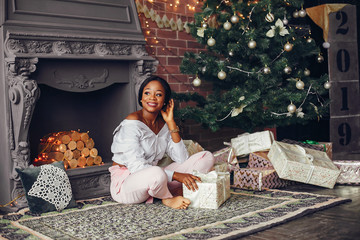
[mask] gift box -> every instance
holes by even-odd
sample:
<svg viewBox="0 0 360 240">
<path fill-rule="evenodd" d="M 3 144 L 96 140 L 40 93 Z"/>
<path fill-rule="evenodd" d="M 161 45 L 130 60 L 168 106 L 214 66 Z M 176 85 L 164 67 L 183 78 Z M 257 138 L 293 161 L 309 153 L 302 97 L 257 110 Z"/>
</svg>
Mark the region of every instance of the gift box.
<svg viewBox="0 0 360 240">
<path fill-rule="evenodd" d="M 333 188 L 340 173 L 340 171 L 333 163 L 325 152 L 302 147 L 295 144 L 290 144 L 282 142 L 274 141 L 268 154 L 270 160 L 280 178 L 290 180 L 306 183 L 329 188 Z"/>
<path fill-rule="evenodd" d="M 256 132 L 251 134 L 249 133 L 245 133 L 231 139 L 231 145 L 234 149 L 236 157 L 237 156 L 238 156 L 242 157 L 248 155 L 252 152 L 263 151 L 269 150 L 274 140 L 273 132 L 267 130 L 266 131 Z"/>
<path fill-rule="evenodd" d="M 340 174 L 336 182 L 340 184 L 360 185 L 360 161 L 339 161 L 337 160 L 332 162 L 339 168 L 340 172 Z"/>
<path fill-rule="evenodd" d="M 228 164 L 224 162 L 220 162 L 222 163 L 215 163 L 213 167 L 213 170 L 217 172 L 229 172 Z"/>
<path fill-rule="evenodd" d="M 216 209 L 220 207 L 220 205 L 224 203 L 230 196 L 230 176 L 229 172 L 225 172 L 221 173 L 212 171 L 210 173 L 204 174 L 198 172 L 194 172 L 193 175 L 199 176 L 201 178 L 201 182 L 197 182 L 198 190 L 194 192 L 190 190 L 183 184 L 183 196 L 191 201 L 189 207 L 196 208 L 203 208 Z"/>
<path fill-rule="evenodd" d="M 250 153 L 249 158 L 248 164 L 247 168 L 253 168 L 270 169 L 274 169 L 274 168 L 272 164 L 267 155 L 268 155 L 268 151 L 260 151 L 258 152 Z"/>
<path fill-rule="evenodd" d="M 215 165 L 219 165 L 222 163 L 226 163 L 227 165 L 227 170 L 225 171 L 230 171 L 228 172 L 235 171 L 233 170 L 239 168 L 237 159 L 235 155 L 234 150 L 232 147 L 226 147 L 224 148 L 219 150 L 213 153 L 213 155 L 215 159 Z"/>
<path fill-rule="evenodd" d="M 250 190 L 262 191 L 268 188 L 272 189 L 275 188 L 279 188 L 284 187 L 290 185 L 291 181 L 280 179 L 278 175 L 274 169 L 270 169 L 248 168 L 240 168 L 234 172 L 234 182 L 233 186 L 237 188 L 245 189 Z"/>
<path fill-rule="evenodd" d="M 326 152 L 330 159 L 332 159 L 332 143 L 330 142 L 322 142 L 310 141 L 308 140 L 304 142 L 297 141 L 289 139 L 284 139 L 280 142 L 283 142 L 291 144 L 295 144 L 303 147 Z"/>
</svg>

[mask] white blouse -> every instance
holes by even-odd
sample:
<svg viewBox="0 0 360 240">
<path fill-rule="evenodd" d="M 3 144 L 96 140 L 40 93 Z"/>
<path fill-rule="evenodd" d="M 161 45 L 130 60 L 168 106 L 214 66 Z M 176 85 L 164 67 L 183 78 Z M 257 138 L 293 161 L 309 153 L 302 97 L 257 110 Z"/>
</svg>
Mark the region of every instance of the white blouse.
<svg viewBox="0 0 360 240">
<path fill-rule="evenodd" d="M 177 143 L 173 142 L 167 125 L 166 123 L 157 135 L 145 124 L 138 120 L 130 120 L 124 119 L 115 130 L 111 150 L 113 154 L 112 160 L 119 164 L 125 165 L 131 173 L 132 173 L 151 166 L 156 166 L 158 162 L 162 159 L 165 153 L 175 162 L 182 163 L 189 157 L 185 145 L 182 140 Z M 172 181 L 174 171 L 166 170 L 165 171 L 168 177 L 168 182 Z"/>
</svg>

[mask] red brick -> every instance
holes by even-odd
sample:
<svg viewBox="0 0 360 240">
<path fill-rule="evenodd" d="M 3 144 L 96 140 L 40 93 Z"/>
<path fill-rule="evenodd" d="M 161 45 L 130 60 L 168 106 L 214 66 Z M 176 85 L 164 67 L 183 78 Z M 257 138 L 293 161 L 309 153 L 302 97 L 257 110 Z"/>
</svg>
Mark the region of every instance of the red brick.
<svg viewBox="0 0 360 240">
<path fill-rule="evenodd" d="M 176 39 L 177 37 L 177 32 L 170 29 L 158 29 L 156 32 L 157 37 L 162 38 L 172 39 Z"/>
<path fill-rule="evenodd" d="M 198 48 L 203 49 L 204 47 L 204 45 L 200 44 L 200 43 L 192 41 L 187 41 L 187 47 L 190 48 Z"/>
<path fill-rule="evenodd" d="M 167 46 L 170 47 L 179 47 L 184 48 L 188 47 L 186 45 L 186 41 L 176 40 L 168 39 L 167 42 Z"/>
<path fill-rule="evenodd" d="M 167 57 L 164 57 L 156 56 L 156 58 L 159 62 L 160 65 L 166 66 L 167 64 Z"/>
<path fill-rule="evenodd" d="M 164 47 L 160 46 L 162 47 L 157 47 L 157 55 L 161 55 L 174 56 L 178 56 L 178 48 L 174 48 Z"/>
<path fill-rule="evenodd" d="M 168 57 L 168 65 L 177 65 L 179 66 L 181 64 L 182 58 L 178 57 Z"/>
<path fill-rule="evenodd" d="M 197 53 L 197 50 L 196 49 L 184 48 L 179 48 L 178 52 L 179 50 L 179 56 L 184 56 L 185 52 L 192 52 Z"/>
<path fill-rule="evenodd" d="M 196 39 L 190 34 L 185 31 L 177 31 L 177 39 L 180 40 L 189 40 L 196 41 Z"/>
</svg>

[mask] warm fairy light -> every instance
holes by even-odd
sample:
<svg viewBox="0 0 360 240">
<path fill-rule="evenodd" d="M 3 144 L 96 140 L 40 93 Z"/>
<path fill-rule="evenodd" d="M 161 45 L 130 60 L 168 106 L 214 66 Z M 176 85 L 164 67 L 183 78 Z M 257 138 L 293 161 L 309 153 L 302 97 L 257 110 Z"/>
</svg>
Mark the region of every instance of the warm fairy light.
<svg viewBox="0 0 360 240">
<path fill-rule="evenodd" d="M 145 32 L 149 35 L 150 33 L 149 29 L 148 31 Z"/>
<path fill-rule="evenodd" d="M 171 8 L 173 6 L 171 2 L 170 4 Z"/>
</svg>

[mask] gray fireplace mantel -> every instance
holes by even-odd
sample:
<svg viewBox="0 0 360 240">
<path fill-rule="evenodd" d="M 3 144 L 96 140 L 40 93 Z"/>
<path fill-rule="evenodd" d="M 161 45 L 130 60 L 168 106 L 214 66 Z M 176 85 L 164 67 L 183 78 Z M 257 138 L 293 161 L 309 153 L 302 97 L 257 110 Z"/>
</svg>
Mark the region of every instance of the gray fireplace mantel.
<svg viewBox="0 0 360 240">
<path fill-rule="evenodd" d="M 0 0 L 0 89 L 1 93 L 0 109 L 2 113 L 0 125 L 0 204 L 4 204 L 23 194 L 23 189 L 16 168 L 25 169 L 31 164 L 29 144 L 29 129 L 35 107 L 40 95 L 40 90 L 38 84 L 44 84 L 61 90 L 80 93 L 94 91 L 108 87 L 117 82 L 128 83 L 128 111 L 133 111 L 137 109 L 136 94 L 140 84 L 148 75 L 156 71 L 158 62 L 147 54 L 145 47 L 145 41 L 136 10 L 135 1 L 127 0 Z M 76 181 L 78 197 L 93 197 L 108 192 L 109 178 L 107 171 L 108 163 L 96 170 L 95 166 L 82 172 L 77 170 L 70 173 L 70 180 Z M 97 73 L 83 67 L 82 60 L 98 63 L 99 67 Z M 82 65 L 75 68 L 73 75 L 66 75 L 66 60 Z M 128 67 L 126 74 L 122 74 L 113 62 L 126 62 Z M 18 208 L 26 206 L 26 200 L 23 196 L 17 202 Z M 65 64 L 58 66 L 53 66 L 58 60 Z M 54 67 L 44 70 L 38 66 L 49 66 Z M 84 182 L 91 182 L 88 187 L 80 185 Z M 87 194 L 82 194 L 83 189 Z M 47 61 L 51 64 L 46 65 Z"/>
</svg>

